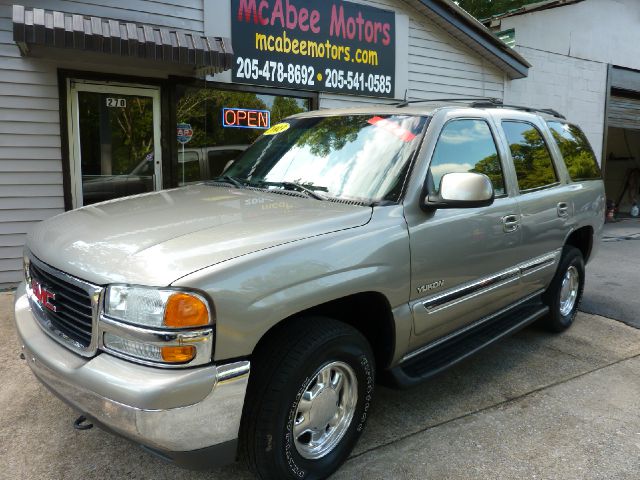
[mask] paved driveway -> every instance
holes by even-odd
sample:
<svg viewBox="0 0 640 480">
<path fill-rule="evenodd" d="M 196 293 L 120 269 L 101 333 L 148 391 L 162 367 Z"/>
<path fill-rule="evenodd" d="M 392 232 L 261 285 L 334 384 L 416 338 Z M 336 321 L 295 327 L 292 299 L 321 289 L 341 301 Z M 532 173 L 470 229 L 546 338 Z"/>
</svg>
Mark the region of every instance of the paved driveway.
<svg viewBox="0 0 640 480">
<path fill-rule="evenodd" d="M 495 479 L 548 478 L 575 479 L 637 479 L 640 468 L 640 331 L 601 317 L 580 313 L 575 326 L 564 335 L 553 336 L 532 327 L 418 387 L 401 392 L 379 387 L 369 425 L 351 458 L 333 478 L 340 479 Z M 252 478 L 242 466 L 236 465 L 210 472 L 189 472 L 164 463 L 131 444 L 96 428 L 82 433 L 72 429 L 75 413 L 36 382 L 24 362 L 18 359 L 19 350 L 11 318 L 10 294 L 0 294 L 0 453 L 0 479 L 164 479 L 215 480 Z"/>
<path fill-rule="evenodd" d="M 604 316 L 621 321 L 640 329 L 640 219 L 634 219 L 628 218 L 615 223 L 606 224 L 602 242 L 598 254 L 587 266 L 587 278 L 583 300 L 580 307 L 583 311 Z"/>
</svg>

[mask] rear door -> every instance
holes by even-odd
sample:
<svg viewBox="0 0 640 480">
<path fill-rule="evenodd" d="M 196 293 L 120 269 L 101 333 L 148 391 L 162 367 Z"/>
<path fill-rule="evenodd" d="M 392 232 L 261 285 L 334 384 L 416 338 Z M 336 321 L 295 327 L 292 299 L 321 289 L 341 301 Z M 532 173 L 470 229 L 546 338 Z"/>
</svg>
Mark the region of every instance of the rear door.
<svg viewBox="0 0 640 480">
<path fill-rule="evenodd" d="M 517 202 L 508 189 L 502 155 L 495 140 L 494 127 L 489 119 L 475 109 L 471 117 L 445 117 L 432 154 L 426 180 L 435 194 L 444 173 L 473 171 L 486 174 L 492 181 L 496 197 L 494 203 L 487 207 L 458 209 L 441 209 L 426 213 L 411 203 L 405 206 L 405 216 L 408 223 L 411 253 L 411 304 L 414 320 L 414 332 L 410 347 L 417 347 L 465 326 L 514 302 L 518 296 L 519 272 L 514 266 L 518 263 L 513 251 L 520 245 L 520 230 L 512 225 L 519 217 Z M 437 119 L 430 128 L 439 129 Z"/>
<path fill-rule="evenodd" d="M 522 242 L 518 247 L 518 256 L 521 260 L 520 264 L 522 291 L 523 295 L 531 294 L 542 291 L 553 277 L 560 255 L 562 246 L 569 231 L 574 213 L 571 200 L 573 187 L 569 185 L 566 170 L 552 154 L 550 133 L 544 121 L 537 116 L 506 111 L 495 114 L 501 129 L 501 136 L 507 147 L 515 173 L 518 203 L 521 214 L 519 226 L 522 232 Z"/>
</svg>

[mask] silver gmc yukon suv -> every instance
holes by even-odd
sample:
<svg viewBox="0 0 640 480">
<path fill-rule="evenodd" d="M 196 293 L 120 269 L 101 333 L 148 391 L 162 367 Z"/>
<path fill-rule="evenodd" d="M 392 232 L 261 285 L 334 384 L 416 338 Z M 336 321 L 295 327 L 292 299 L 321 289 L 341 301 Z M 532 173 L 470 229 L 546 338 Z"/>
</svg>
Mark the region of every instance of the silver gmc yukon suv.
<svg viewBox="0 0 640 480">
<path fill-rule="evenodd" d="M 95 423 L 138 443 L 160 456 L 190 467 L 215 466 L 241 458 L 260 479 L 324 479 L 347 459 L 369 416 L 376 382 L 405 387 L 421 382 L 493 342 L 537 320 L 558 333 L 572 325 L 585 283 L 585 263 L 594 255 L 603 226 L 605 202 L 603 184 L 596 159 L 582 131 L 553 111 L 478 104 L 423 107 L 404 104 L 366 109 L 317 111 L 294 116 L 270 128 L 213 182 L 114 200 L 70 211 L 40 223 L 29 236 L 24 256 L 25 279 L 16 292 L 15 320 L 25 358 L 38 379 L 82 414 L 75 424 L 81 429 Z"/>
</svg>

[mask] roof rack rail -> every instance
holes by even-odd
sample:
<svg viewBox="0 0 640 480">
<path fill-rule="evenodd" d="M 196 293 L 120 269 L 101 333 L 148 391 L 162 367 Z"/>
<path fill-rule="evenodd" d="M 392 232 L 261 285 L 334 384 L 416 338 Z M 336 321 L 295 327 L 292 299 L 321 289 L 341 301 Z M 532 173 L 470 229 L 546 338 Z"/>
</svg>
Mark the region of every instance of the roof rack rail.
<svg viewBox="0 0 640 480">
<path fill-rule="evenodd" d="M 561 119 L 566 119 L 566 117 L 555 110 L 550 108 L 539 108 L 529 107 L 517 105 L 507 104 L 503 104 L 502 101 L 493 102 L 491 98 L 488 102 L 483 100 L 476 102 L 472 103 L 470 106 L 474 108 L 508 108 L 525 111 L 533 113 L 535 112 L 544 113 L 548 114 Z"/>
<path fill-rule="evenodd" d="M 455 98 L 424 99 L 416 100 L 403 100 L 395 105 L 398 109 L 415 103 L 428 103 L 451 102 L 471 102 L 469 106 L 473 108 L 510 108 L 535 113 L 533 112 L 545 113 L 561 119 L 566 119 L 566 117 L 555 110 L 551 108 L 537 108 L 508 104 L 504 104 L 501 99 L 488 97 L 459 97 Z"/>
<path fill-rule="evenodd" d="M 427 99 L 404 100 L 394 105 L 399 108 L 405 107 L 411 104 L 418 103 L 428 103 L 451 102 L 484 102 L 497 104 L 502 102 L 499 98 L 482 97 L 458 97 L 454 98 L 449 98 Z"/>
</svg>

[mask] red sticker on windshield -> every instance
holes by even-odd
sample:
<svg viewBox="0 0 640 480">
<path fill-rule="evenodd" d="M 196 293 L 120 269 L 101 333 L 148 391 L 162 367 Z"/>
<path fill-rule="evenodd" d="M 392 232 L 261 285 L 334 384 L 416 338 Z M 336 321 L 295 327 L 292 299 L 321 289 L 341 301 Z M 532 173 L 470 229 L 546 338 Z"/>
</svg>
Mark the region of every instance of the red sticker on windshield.
<svg viewBox="0 0 640 480">
<path fill-rule="evenodd" d="M 409 142 L 413 140 L 416 136 L 415 134 L 400 125 L 400 124 L 378 116 L 376 116 L 366 121 L 370 124 L 382 128 L 391 133 L 405 142 Z"/>
</svg>

